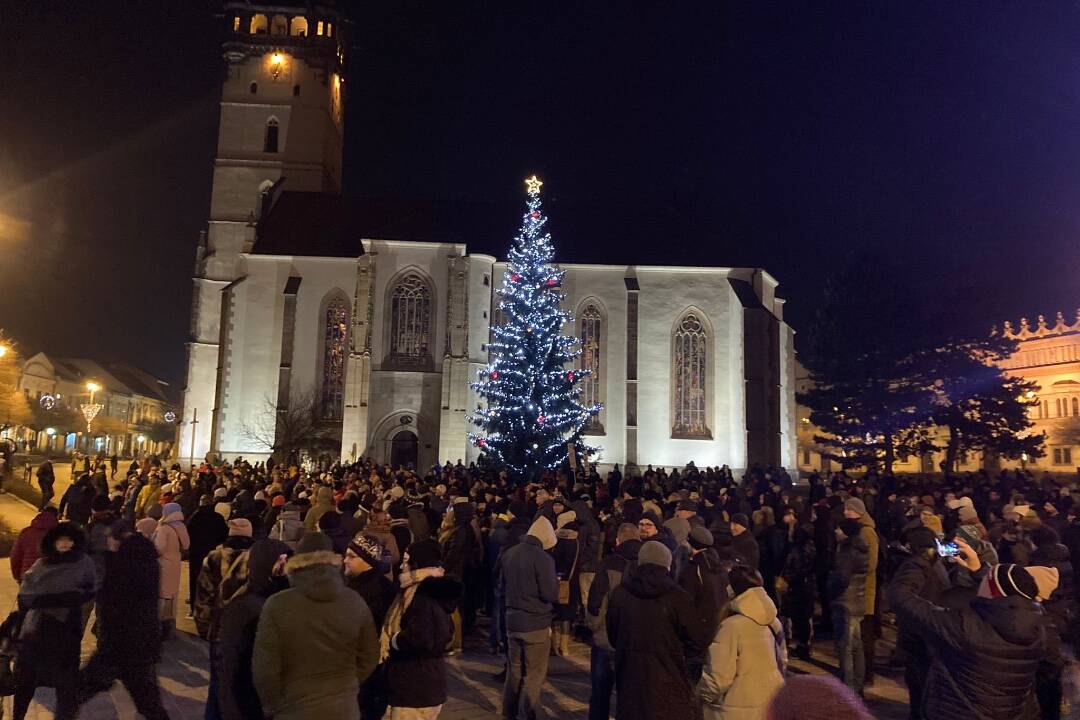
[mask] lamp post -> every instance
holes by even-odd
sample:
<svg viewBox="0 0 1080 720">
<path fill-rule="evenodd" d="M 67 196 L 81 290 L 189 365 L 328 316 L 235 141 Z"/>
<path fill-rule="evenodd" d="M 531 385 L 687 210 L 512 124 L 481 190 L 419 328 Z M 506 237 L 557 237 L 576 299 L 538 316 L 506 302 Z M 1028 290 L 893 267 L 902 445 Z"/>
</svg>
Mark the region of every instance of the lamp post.
<svg viewBox="0 0 1080 720">
<path fill-rule="evenodd" d="M 89 402 L 80 406 L 82 413 L 87 422 L 87 441 L 88 449 L 91 441 L 92 421 L 104 406 L 94 402 L 94 394 L 102 388 L 95 382 L 91 381 L 86 383 L 86 387 L 89 392 Z"/>
</svg>

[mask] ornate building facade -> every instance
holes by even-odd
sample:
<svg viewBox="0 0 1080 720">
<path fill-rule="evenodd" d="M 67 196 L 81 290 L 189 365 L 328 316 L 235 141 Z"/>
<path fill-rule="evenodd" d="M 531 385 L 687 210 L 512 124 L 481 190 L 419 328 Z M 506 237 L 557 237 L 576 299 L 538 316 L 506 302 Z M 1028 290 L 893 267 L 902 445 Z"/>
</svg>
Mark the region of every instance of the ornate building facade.
<svg viewBox="0 0 1080 720">
<path fill-rule="evenodd" d="M 431 223 L 418 222 L 418 210 L 340 196 L 341 124 L 345 91 L 341 20 L 334 5 L 268 6 L 226 2 L 225 84 L 209 226 L 197 263 L 180 447 L 182 455 L 265 456 L 280 408 L 308 400 L 340 445 L 330 452 L 346 460 L 364 457 L 425 467 L 437 462 L 477 459 L 478 449 L 468 444 L 466 415 L 479 404 L 468 383 L 488 361 L 489 326 L 500 321 L 496 288 L 506 267 L 490 255 L 473 253 Z M 604 409 L 589 428 L 590 443 L 602 447 L 601 464 L 728 465 L 738 469 L 757 463 L 795 467 L 794 350 L 775 279 L 759 268 L 562 264 L 566 299 L 583 352 L 578 362 L 595 373 L 582 388 L 585 401 L 603 403 Z"/>
</svg>

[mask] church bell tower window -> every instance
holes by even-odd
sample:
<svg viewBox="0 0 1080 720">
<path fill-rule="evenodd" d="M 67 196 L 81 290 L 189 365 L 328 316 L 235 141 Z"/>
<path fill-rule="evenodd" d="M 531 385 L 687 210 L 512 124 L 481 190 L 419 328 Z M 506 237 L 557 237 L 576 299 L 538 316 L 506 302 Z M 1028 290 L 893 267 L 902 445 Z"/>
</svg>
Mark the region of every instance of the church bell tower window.
<svg viewBox="0 0 1080 720">
<path fill-rule="evenodd" d="M 603 317 L 598 305 L 589 302 L 580 313 L 579 323 L 581 351 L 578 361 L 579 369 L 590 371 L 590 375 L 582 381 L 581 403 L 587 407 L 602 403 L 601 391 L 602 387 L 602 335 Z M 594 415 L 585 428 L 585 432 L 603 433 L 599 415 Z"/>
</svg>

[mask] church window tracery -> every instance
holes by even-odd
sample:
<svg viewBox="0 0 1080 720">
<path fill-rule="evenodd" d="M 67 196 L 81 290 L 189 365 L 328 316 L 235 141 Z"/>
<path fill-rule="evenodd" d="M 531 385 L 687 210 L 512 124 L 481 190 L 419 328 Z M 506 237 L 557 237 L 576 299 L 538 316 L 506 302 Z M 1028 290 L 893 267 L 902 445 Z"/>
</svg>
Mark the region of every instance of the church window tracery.
<svg viewBox="0 0 1080 720">
<path fill-rule="evenodd" d="M 578 359 L 578 368 L 584 370 L 588 370 L 592 373 L 582 380 L 580 402 L 587 407 L 602 403 L 601 391 L 602 387 L 602 339 L 603 316 L 599 306 L 590 302 L 581 310 L 579 320 L 579 338 L 581 345 L 581 354 Z M 590 420 L 584 431 L 603 432 L 599 415 L 595 415 Z"/>
<path fill-rule="evenodd" d="M 324 332 L 322 386 L 320 397 L 320 408 L 322 419 L 334 420 L 342 418 L 343 396 L 348 326 L 348 306 L 343 298 L 336 298 L 329 303 L 326 309 L 324 323 Z"/>
<path fill-rule="evenodd" d="M 391 317 L 390 330 L 390 358 L 393 363 L 417 364 L 431 358 L 431 292 L 426 282 L 418 274 L 410 273 L 399 281 L 392 292 L 390 306 Z"/>
<path fill-rule="evenodd" d="M 680 320 L 674 332 L 672 358 L 673 377 L 672 394 L 673 419 L 672 434 L 678 437 L 711 437 L 707 422 L 707 348 L 708 334 L 701 320 L 695 312 L 689 312 Z"/>
</svg>

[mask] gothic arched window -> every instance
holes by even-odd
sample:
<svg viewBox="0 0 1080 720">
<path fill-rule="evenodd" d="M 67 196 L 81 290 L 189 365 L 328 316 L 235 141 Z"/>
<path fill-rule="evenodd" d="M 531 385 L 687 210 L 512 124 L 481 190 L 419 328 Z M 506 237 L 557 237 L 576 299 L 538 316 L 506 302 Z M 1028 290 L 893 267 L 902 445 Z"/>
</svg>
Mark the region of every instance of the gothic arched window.
<svg viewBox="0 0 1080 720">
<path fill-rule="evenodd" d="M 265 133 L 264 148 L 264 152 L 271 153 L 277 153 L 279 145 L 279 124 L 276 118 L 271 118 L 267 123 Z"/>
<path fill-rule="evenodd" d="M 590 375 L 580 382 L 581 391 L 580 400 L 583 405 L 590 406 L 602 403 L 602 336 L 603 318 L 600 308 L 594 303 L 587 303 L 581 311 L 578 323 L 581 346 L 581 354 L 578 359 L 579 369 L 592 371 Z M 603 432 L 599 416 L 597 415 L 591 418 L 584 431 Z"/>
<path fill-rule="evenodd" d="M 348 307 L 344 298 L 336 298 L 327 305 L 324 318 L 323 347 L 323 361 L 322 384 L 320 398 L 320 411 L 323 419 L 332 420 L 340 419 L 342 415 L 348 326 Z"/>
<path fill-rule="evenodd" d="M 413 273 L 407 275 L 399 281 L 392 291 L 390 302 L 390 333 L 389 354 L 391 362 L 412 365 L 424 363 L 430 360 L 432 351 L 431 342 L 431 292 L 426 282 L 418 275 Z"/>
<path fill-rule="evenodd" d="M 672 358 L 673 379 L 672 392 L 672 435 L 679 437 L 711 437 L 707 422 L 707 348 L 708 334 L 701 320 L 695 312 L 689 312 L 681 319 L 674 331 Z"/>
</svg>

